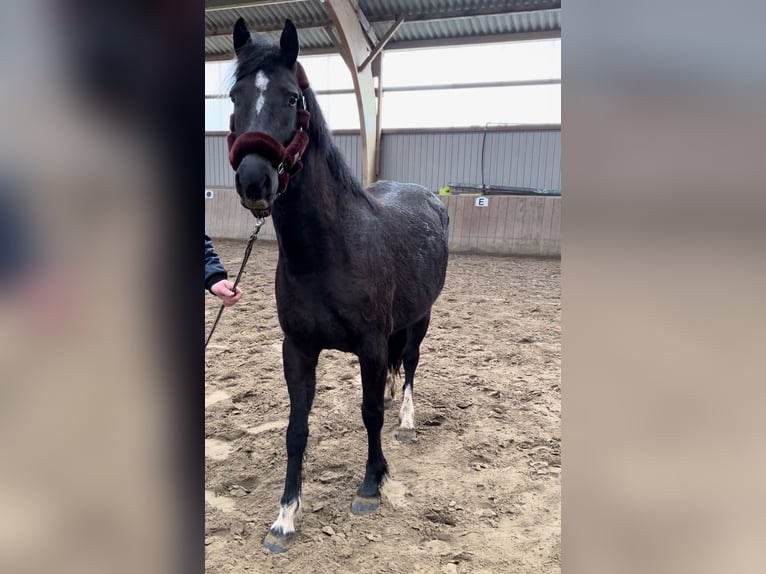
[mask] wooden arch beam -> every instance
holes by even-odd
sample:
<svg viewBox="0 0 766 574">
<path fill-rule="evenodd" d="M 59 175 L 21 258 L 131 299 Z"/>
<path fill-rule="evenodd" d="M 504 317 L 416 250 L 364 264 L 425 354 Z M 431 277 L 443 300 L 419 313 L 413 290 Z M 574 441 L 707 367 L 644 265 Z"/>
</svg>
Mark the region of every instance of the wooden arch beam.
<svg viewBox="0 0 766 574">
<path fill-rule="evenodd" d="M 335 27 L 340 43 L 341 53 L 351 73 L 355 91 L 360 122 L 360 131 L 362 147 L 362 182 L 366 187 L 376 179 L 376 160 L 378 149 L 378 112 L 376 104 L 373 71 L 374 66 L 364 65 L 372 52 L 377 39 L 368 37 L 373 32 L 355 0 L 324 0 L 324 5 Z"/>
<path fill-rule="evenodd" d="M 363 63 L 359 66 L 358 71 L 364 68 L 380 54 L 388 42 L 395 34 L 399 29 L 406 19 L 404 17 L 400 17 L 389 29 L 367 57 Z"/>
</svg>

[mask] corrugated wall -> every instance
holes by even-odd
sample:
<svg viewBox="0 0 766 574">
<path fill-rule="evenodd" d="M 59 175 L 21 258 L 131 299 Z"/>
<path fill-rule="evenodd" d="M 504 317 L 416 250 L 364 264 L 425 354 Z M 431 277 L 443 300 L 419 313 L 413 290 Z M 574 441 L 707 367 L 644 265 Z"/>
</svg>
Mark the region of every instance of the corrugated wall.
<svg viewBox="0 0 766 574">
<path fill-rule="evenodd" d="M 228 161 L 228 152 L 225 135 L 219 134 L 206 134 L 205 139 L 205 186 L 215 188 L 234 188 L 234 175 Z M 336 134 L 333 138 L 357 178 L 361 179 L 361 140 L 359 134 Z"/>
<path fill-rule="evenodd" d="M 381 178 L 419 183 L 435 191 L 447 184 L 482 184 L 482 147 L 484 132 L 474 132 L 406 133 L 385 134 L 382 138 Z M 487 131 L 484 149 L 484 183 L 488 184 L 556 189 L 560 189 L 560 130 L 533 130 L 527 131 Z"/>
<path fill-rule="evenodd" d="M 403 132 L 383 133 L 381 140 L 381 179 L 386 179 L 418 183 L 432 190 L 437 190 L 447 184 L 482 184 L 482 130 L 474 132 L 459 131 L 450 132 L 412 133 Z M 560 130 L 532 130 L 526 131 L 487 131 L 484 160 L 485 184 L 560 189 Z M 206 152 L 205 177 L 206 187 L 234 187 L 233 173 L 228 163 L 225 135 L 210 134 L 205 137 Z M 356 176 L 361 177 L 361 145 L 359 134 L 336 134 L 334 138 Z"/>
<path fill-rule="evenodd" d="M 362 167 L 361 138 L 358 134 L 333 134 L 333 140 L 336 145 L 340 149 L 353 173 L 361 181 Z"/>
<path fill-rule="evenodd" d="M 234 188 L 234 173 L 228 161 L 228 150 L 225 135 L 211 134 L 206 134 L 205 139 L 205 183 L 206 187 L 222 188 Z"/>
<path fill-rule="evenodd" d="M 440 197 L 448 208 L 451 220 L 449 245 L 451 251 L 481 252 L 514 255 L 560 256 L 560 233 L 561 197 L 508 197 L 490 196 L 488 208 L 476 207 L 472 196 Z M 445 132 L 400 132 L 384 133 L 382 137 L 381 178 L 418 183 L 435 191 L 448 183 L 481 184 L 481 151 L 483 132 L 478 130 Z M 560 189 L 560 130 L 509 130 L 487 132 L 485 151 L 485 184 Z M 253 216 L 240 206 L 234 187 L 233 173 L 228 163 L 225 135 L 209 134 L 206 138 L 206 187 L 216 189 L 213 199 L 206 200 L 206 230 L 214 237 L 246 239 L 253 228 Z M 358 178 L 361 173 L 360 135 L 341 133 L 333 137 Z M 275 238 L 272 222 L 268 220 L 259 237 L 267 240 Z"/>
</svg>

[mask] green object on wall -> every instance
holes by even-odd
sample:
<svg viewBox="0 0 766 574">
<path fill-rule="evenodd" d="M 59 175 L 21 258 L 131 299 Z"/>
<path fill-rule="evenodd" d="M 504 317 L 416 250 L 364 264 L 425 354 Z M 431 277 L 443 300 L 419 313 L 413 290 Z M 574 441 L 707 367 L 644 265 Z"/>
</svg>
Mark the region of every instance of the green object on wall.
<svg viewBox="0 0 766 574">
<path fill-rule="evenodd" d="M 439 195 L 450 195 L 450 190 L 449 186 L 445 186 L 439 189 Z"/>
</svg>

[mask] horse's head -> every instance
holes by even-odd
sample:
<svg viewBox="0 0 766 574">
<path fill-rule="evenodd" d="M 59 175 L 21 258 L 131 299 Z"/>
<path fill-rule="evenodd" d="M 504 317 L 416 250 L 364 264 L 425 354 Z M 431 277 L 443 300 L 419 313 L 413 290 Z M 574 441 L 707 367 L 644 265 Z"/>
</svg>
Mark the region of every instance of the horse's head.
<svg viewBox="0 0 766 574">
<path fill-rule="evenodd" d="M 235 24 L 233 32 L 233 44 L 237 60 L 236 79 L 230 93 L 234 105 L 229 138 L 231 163 L 235 170 L 236 189 L 243 205 L 259 216 L 268 215 L 278 191 L 283 191 L 287 183 L 287 174 L 307 145 L 307 136 L 300 133 L 302 146 L 299 155 L 295 156 L 295 135 L 299 125 L 304 129 L 308 126 L 308 115 L 303 109 L 304 101 L 297 73 L 299 67 L 296 63 L 299 47 L 296 28 L 290 20 L 286 21 L 278 46 L 266 43 L 258 38 L 253 38 L 241 17 Z"/>
</svg>

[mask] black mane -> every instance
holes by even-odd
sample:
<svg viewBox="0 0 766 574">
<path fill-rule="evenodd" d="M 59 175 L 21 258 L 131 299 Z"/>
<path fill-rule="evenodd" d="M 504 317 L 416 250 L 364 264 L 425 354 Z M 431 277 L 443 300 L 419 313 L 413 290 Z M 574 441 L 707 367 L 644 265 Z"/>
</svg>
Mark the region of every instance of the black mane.
<svg viewBox="0 0 766 574">
<path fill-rule="evenodd" d="M 331 176 L 335 179 L 345 188 L 349 190 L 354 194 L 367 197 L 366 193 L 348 166 L 342 154 L 333 141 L 328 127 L 313 91 L 310 87 L 304 91 L 307 109 L 311 114 L 309 129 L 309 147 L 314 146 L 318 157 L 325 157 Z"/>
</svg>

